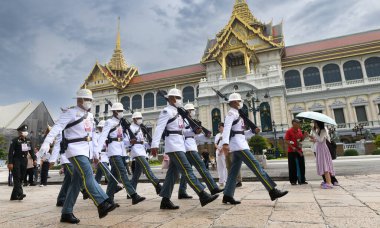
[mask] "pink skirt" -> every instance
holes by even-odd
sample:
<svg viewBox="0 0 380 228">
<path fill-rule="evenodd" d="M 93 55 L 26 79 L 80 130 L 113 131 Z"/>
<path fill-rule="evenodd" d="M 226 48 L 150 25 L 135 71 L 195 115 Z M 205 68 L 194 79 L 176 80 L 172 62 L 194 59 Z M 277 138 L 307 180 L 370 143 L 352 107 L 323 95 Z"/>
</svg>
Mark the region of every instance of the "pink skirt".
<svg viewBox="0 0 380 228">
<path fill-rule="evenodd" d="M 329 172 L 332 176 L 335 176 L 335 172 L 333 166 L 331 155 L 329 150 L 327 146 L 325 141 L 321 142 L 316 142 L 316 147 L 315 145 L 316 153 L 316 161 L 317 171 L 318 175 L 322 176 L 325 172 Z"/>
</svg>

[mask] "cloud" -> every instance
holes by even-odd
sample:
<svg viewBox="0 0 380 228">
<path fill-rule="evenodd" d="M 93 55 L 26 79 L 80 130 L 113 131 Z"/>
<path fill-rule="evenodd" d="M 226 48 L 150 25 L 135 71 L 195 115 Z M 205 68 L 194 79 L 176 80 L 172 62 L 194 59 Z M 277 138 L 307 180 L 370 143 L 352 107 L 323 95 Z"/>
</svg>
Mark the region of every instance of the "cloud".
<svg viewBox="0 0 380 228">
<path fill-rule="evenodd" d="M 137 66 L 142 73 L 198 63 L 202 55 L 208 38 L 214 38 L 229 20 L 233 7 L 233 0 L 164 0 L 116 1 L 87 0 L 79 1 L 70 0 L 62 1 L 40 0 L 33 1 L 23 0 L 14 0 L 10 1 L 2 1 L 0 9 L 0 76 L 2 80 L 0 87 L 0 105 L 27 100 L 44 100 L 52 113 L 58 113 L 59 107 L 71 105 L 73 96 L 98 59 L 100 63 L 109 62 L 115 46 L 117 16 L 121 16 L 121 38 L 122 46 L 128 64 Z M 380 25 L 380 2 L 371 0 L 338 0 L 334 1 L 320 0 L 247 0 L 252 13 L 261 21 L 278 23 L 284 21 L 285 44 L 290 45 L 349 34 L 372 29 L 378 29 Z"/>
</svg>

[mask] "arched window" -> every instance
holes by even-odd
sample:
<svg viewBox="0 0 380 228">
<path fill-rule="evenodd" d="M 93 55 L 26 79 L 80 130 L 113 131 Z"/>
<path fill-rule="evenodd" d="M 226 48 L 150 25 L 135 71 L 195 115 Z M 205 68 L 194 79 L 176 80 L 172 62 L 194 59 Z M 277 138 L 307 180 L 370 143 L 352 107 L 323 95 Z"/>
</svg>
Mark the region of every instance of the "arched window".
<svg viewBox="0 0 380 228">
<path fill-rule="evenodd" d="M 285 79 L 285 85 L 287 89 L 301 87 L 301 80 L 299 71 L 295 70 L 290 70 L 286 72 L 284 77 Z"/>
<path fill-rule="evenodd" d="M 304 82 L 305 86 L 321 85 L 321 80 L 320 76 L 319 69 L 315 67 L 307 67 L 303 72 Z"/>
<path fill-rule="evenodd" d="M 372 57 L 365 60 L 365 66 L 368 78 L 369 77 L 375 77 L 380 76 L 380 57 Z"/>
<path fill-rule="evenodd" d="M 149 108 L 154 107 L 154 94 L 152 93 L 148 93 L 144 95 L 144 108 Z"/>
<path fill-rule="evenodd" d="M 323 75 L 325 83 L 328 83 L 341 82 L 341 73 L 338 65 L 336 64 L 329 64 L 323 67 Z"/>
<path fill-rule="evenodd" d="M 347 62 L 343 64 L 345 78 L 348 82 L 348 80 L 353 80 L 362 79 L 363 77 L 362 69 L 360 63 L 358 62 L 360 61 L 352 60 Z"/>
<path fill-rule="evenodd" d="M 133 110 L 137 109 L 141 109 L 142 107 L 142 96 L 140 95 L 135 95 L 134 97 L 133 95 L 132 102 L 132 108 Z"/>
<path fill-rule="evenodd" d="M 156 94 L 156 106 L 165 106 L 167 103 L 164 97 L 160 96 L 161 95 Z M 162 91 L 163 93 L 163 94 L 167 95 L 167 92 L 166 91 Z"/>
<path fill-rule="evenodd" d="M 130 100 L 129 96 L 125 96 L 121 98 L 121 102 L 123 105 L 124 109 L 126 109 L 126 110 L 130 108 Z"/>
<path fill-rule="evenodd" d="M 186 102 L 193 102 L 195 97 L 194 96 L 194 88 L 190 86 L 188 86 L 184 88 L 183 91 L 183 101 Z"/>
</svg>

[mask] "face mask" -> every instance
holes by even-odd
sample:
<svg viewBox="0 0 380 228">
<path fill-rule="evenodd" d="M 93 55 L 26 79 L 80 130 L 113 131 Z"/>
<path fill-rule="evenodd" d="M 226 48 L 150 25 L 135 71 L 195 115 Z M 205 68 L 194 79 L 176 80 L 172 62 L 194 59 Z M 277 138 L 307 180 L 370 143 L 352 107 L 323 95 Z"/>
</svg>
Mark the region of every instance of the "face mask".
<svg viewBox="0 0 380 228">
<path fill-rule="evenodd" d="M 92 105 L 92 101 L 84 101 L 83 104 L 84 109 L 87 110 L 91 109 Z"/>
<path fill-rule="evenodd" d="M 239 109 L 243 108 L 243 104 L 244 103 L 240 102 L 239 103 L 238 109 Z"/>
<path fill-rule="evenodd" d="M 28 132 L 22 132 L 21 134 L 23 137 L 27 137 L 28 136 Z"/>
<path fill-rule="evenodd" d="M 123 112 L 118 112 L 117 118 L 119 119 L 123 118 Z"/>
<path fill-rule="evenodd" d="M 196 114 L 195 110 L 192 110 L 190 113 L 190 114 L 193 118 Z"/>
<path fill-rule="evenodd" d="M 181 99 L 177 99 L 175 104 L 174 104 L 178 109 L 178 107 L 182 107 L 182 100 Z"/>
<path fill-rule="evenodd" d="M 143 121 L 141 120 L 143 119 L 137 119 L 136 122 L 137 125 L 141 125 Z"/>
</svg>

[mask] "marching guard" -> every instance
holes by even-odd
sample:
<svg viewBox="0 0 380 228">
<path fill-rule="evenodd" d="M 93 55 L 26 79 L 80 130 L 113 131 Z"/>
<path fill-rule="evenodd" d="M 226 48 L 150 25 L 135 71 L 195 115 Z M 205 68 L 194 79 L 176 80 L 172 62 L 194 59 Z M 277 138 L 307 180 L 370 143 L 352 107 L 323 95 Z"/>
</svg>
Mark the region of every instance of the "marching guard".
<svg viewBox="0 0 380 228">
<path fill-rule="evenodd" d="M 240 94 L 236 93 L 232 93 L 228 99 L 229 105 L 231 108 L 225 118 L 224 128 L 222 136 L 222 141 L 223 145 L 222 150 L 226 153 L 231 152 L 233 157 L 231 169 L 228 175 L 226 186 L 224 192 L 223 203 L 238 204 L 242 203 L 233 198 L 236 185 L 236 178 L 243 162 L 252 170 L 267 190 L 272 201 L 285 195 L 289 192 L 287 191 L 282 191 L 277 189 L 274 182 L 262 168 L 251 152 L 246 139 L 247 136 L 251 136 L 255 133 L 259 133 L 260 129 L 255 126 L 251 130 L 245 131 L 245 124 L 239 113 L 239 109 L 243 106 Z"/>
</svg>

